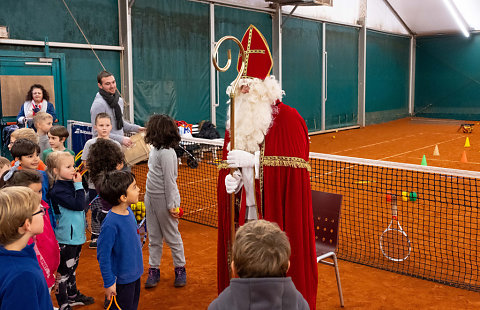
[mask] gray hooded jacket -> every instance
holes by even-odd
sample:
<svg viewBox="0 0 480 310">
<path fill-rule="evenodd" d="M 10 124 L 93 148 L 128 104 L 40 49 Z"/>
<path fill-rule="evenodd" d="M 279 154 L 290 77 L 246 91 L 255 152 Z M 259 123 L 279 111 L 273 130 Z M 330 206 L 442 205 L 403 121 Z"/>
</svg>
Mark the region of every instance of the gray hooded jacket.
<svg viewBox="0 0 480 310">
<path fill-rule="evenodd" d="M 265 309 L 274 310 L 309 310 L 308 304 L 299 291 L 295 287 L 290 277 L 282 278 L 237 278 L 231 279 L 230 286 L 225 289 L 208 307 L 209 310 L 218 310 L 222 309 L 235 310 L 242 310 L 246 309 L 255 310 Z"/>
</svg>

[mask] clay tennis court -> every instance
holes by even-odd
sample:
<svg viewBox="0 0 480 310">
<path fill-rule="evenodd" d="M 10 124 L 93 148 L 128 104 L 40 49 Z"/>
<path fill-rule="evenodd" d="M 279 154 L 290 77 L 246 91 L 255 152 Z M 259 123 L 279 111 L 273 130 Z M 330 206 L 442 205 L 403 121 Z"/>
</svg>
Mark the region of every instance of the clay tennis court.
<svg viewBox="0 0 480 310">
<path fill-rule="evenodd" d="M 352 170 L 351 164 L 333 168 L 346 185 L 342 215 L 347 220 L 342 222 L 339 252 L 339 256 L 350 256 L 350 260 L 358 261 L 362 264 L 340 260 L 340 270 L 346 308 L 365 309 L 408 309 L 412 308 L 431 309 L 478 309 L 480 305 L 480 295 L 476 292 L 366 266 L 362 260 L 377 262 L 383 269 L 391 269 L 406 273 L 417 273 L 426 269 L 418 263 L 421 259 L 428 261 L 430 269 L 439 271 L 446 270 L 452 281 L 461 278 L 463 282 L 478 286 L 478 258 L 469 256 L 478 254 L 478 244 L 473 242 L 478 240 L 478 202 L 467 194 L 472 188 L 463 189 L 454 197 L 444 198 L 461 200 L 453 206 L 467 205 L 468 209 L 459 207 L 447 213 L 439 212 L 441 206 L 432 205 L 436 192 L 435 183 L 422 187 L 415 187 L 413 174 L 404 189 L 418 192 L 418 199 L 414 201 L 401 199 L 401 191 L 397 198 L 400 221 L 412 240 L 412 256 L 400 263 L 394 263 L 383 256 L 378 245 L 378 237 L 390 221 L 390 203 L 385 198 L 387 181 L 380 175 L 374 176 L 360 173 L 346 178 L 346 170 Z M 364 128 L 312 136 L 311 152 L 384 160 L 402 163 L 420 164 L 424 154 L 429 166 L 434 166 L 479 171 L 480 164 L 480 125 L 469 135 L 457 131 L 461 122 L 414 119 L 404 119 L 383 124 L 370 126 Z M 162 260 L 160 283 L 155 289 L 142 290 L 139 309 L 205 309 L 216 296 L 216 228 L 181 220 L 180 228 L 184 242 L 187 262 L 188 285 L 178 290 L 173 287 L 174 274 L 170 252 L 166 246 Z M 210 175 L 209 162 L 203 160 L 195 170 L 182 164 L 179 169 L 179 184 L 183 201 L 191 199 L 192 205 L 198 205 L 197 209 L 185 207 L 187 216 L 204 213 L 207 221 L 216 214 L 214 196 L 210 191 L 215 188 L 216 179 Z M 85 245 L 77 272 L 78 286 L 82 293 L 96 297 L 97 303 L 84 309 L 102 309 L 103 289 L 95 251 Z M 333 267 L 318 265 L 319 281 L 317 301 L 318 309 L 340 308 Z M 436 252 L 429 242 L 437 233 L 449 236 L 445 241 L 444 250 Z M 312 188 L 328 191 L 329 182 L 326 174 L 312 181 Z M 362 209 L 355 210 L 351 205 L 353 197 L 351 192 L 365 192 L 374 194 L 361 194 L 359 202 Z M 187 187 L 203 186 L 204 182 L 210 184 L 199 195 L 188 195 Z M 469 245 L 469 252 L 448 256 L 449 251 L 454 250 Z M 438 226 L 438 231 L 424 231 L 421 226 L 430 225 Z M 145 271 L 148 267 L 148 246 L 144 247 Z M 470 222 L 467 230 L 455 230 L 466 221 Z M 459 268 L 450 267 L 451 261 L 462 261 Z M 468 159 L 467 164 L 460 161 L 464 149 Z M 434 146 L 438 145 L 440 156 L 433 156 Z M 192 176 L 192 169 L 201 179 L 197 182 Z M 463 147 L 467 136 L 472 147 Z M 370 249 L 359 257 L 355 256 L 366 248 Z M 346 237 L 351 238 L 355 244 L 348 244 Z M 424 277 L 436 276 L 425 271 Z M 142 282 L 146 280 L 146 273 L 142 278 Z M 461 275 L 467 271 L 473 274 Z M 138 175 L 138 183 L 142 182 Z"/>
</svg>

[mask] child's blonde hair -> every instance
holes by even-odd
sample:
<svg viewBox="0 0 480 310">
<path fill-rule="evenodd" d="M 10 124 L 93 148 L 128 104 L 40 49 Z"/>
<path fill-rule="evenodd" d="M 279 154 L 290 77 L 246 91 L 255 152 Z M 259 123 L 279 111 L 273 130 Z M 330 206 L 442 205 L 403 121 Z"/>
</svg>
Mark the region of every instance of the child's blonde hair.
<svg viewBox="0 0 480 310">
<path fill-rule="evenodd" d="M 258 220 L 249 222 L 238 229 L 232 251 L 234 266 L 240 278 L 280 277 L 285 277 L 289 266 L 289 258 L 291 253 L 291 249 L 289 241 L 285 233 L 281 230 L 277 224 L 263 220 Z"/>
<path fill-rule="evenodd" d="M 53 117 L 49 113 L 43 112 L 37 112 L 33 118 L 34 125 L 36 125 L 41 122 L 49 120 L 53 121 Z"/>
<path fill-rule="evenodd" d="M 6 166 L 9 167 L 11 166 L 10 160 L 2 156 L 0 156 L 0 170 Z"/>
<path fill-rule="evenodd" d="M 40 199 L 34 191 L 27 187 L 17 186 L 12 186 L 0 190 L 0 245 L 5 246 L 14 242 L 21 238 L 23 236 L 18 231 L 19 227 L 23 226 L 26 220 L 32 221 L 33 214 L 40 204 Z"/>
<path fill-rule="evenodd" d="M 73 155 L 67 152 L 61 151 L 54 151 L 46 158 L 47 174 L 48 176 L 51 181 L 57 180 L 57 177 L 55 173 L 54 174 L 54 169 L 60 170 L 59 169 L 62 161 L 66 158 L 74 158 Z"/>
<path fill-rule="evenodd" d="M 20 128 L 22 129 L 18 129 L 12 132 L 10 137 L 15 139 L 16 140 L 22 139 L 26 139 L 31 141 L 37 144 L 39 143 L 39 138 L 35 131 L 33 129 L 29 128 Z"/>
</svg>

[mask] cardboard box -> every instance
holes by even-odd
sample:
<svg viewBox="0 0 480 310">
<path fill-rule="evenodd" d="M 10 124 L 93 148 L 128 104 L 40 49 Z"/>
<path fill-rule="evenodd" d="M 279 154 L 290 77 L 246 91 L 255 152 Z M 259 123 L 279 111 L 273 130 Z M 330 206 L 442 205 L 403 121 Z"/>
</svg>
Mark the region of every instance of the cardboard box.
<svg viewBox="0 0 480 310">
<path fill-rule="evenodd" d="M 125 156 L 126 163 L 130 166 L 132 166 L 142 161 L 148 160 L 150 151 L 151 149 L 151 145 L 145 143 L 144 138 L 146 133 L 142 132 L 143 133 L 138 133 L 130 137 L 133 144 L 131 147 L 123 147 L 123 149 Z"/>
</svg>

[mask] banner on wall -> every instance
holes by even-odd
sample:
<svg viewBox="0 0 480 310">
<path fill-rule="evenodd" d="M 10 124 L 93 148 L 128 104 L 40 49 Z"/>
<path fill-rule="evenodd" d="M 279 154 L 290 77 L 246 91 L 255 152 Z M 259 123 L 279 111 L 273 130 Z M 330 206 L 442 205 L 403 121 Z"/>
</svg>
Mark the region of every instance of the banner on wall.
<svg viewBox="0 0 480 310">
<path fill-rule="evenodd" d="M 70 150 L 74 151 L 76 155 L 81 151 L 82 151 L 87 140 L 92 139 L 92 125 L 89 123 L 71 120 L 68 120 L 68 126 L 67 128 L 69 132 L 69 136 L 67 146 Z"/>
</svg>

